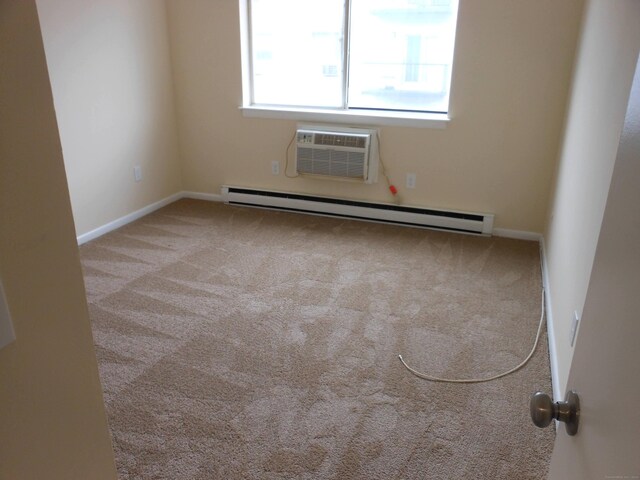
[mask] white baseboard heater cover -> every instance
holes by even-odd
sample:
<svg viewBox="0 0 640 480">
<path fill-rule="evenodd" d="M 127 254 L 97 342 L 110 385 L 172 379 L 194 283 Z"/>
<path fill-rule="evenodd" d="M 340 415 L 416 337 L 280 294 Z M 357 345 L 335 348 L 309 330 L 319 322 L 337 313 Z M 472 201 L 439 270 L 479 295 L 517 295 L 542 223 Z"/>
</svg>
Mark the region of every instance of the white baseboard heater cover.
<svg viewBox="0 0 640 480">
<path fill-rule="evenodd" d="M 230 186 L 222 186 L 222 201 L 227 204 L 262 208 L 361 220 L 405 226 L 451 231 L 489 236 L 492 232 L 494 214 L 486 214 L 438 210 L 381 203 L 376 203 L 335 198 Z"/>
</svg>

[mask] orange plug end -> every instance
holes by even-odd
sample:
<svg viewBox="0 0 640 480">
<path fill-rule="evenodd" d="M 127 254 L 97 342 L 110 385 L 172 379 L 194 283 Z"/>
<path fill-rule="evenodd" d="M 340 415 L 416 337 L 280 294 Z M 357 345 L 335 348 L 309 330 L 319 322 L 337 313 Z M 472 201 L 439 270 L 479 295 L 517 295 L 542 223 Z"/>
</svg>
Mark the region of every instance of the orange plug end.
<svg viewBox="0 0 640 480">
<path fill-rule="evenodd" d="M 395 196 L 398 192 L 396 187 L 394 185 L 390 185 L 389 188 L 391 194 Z"/>
</svg>

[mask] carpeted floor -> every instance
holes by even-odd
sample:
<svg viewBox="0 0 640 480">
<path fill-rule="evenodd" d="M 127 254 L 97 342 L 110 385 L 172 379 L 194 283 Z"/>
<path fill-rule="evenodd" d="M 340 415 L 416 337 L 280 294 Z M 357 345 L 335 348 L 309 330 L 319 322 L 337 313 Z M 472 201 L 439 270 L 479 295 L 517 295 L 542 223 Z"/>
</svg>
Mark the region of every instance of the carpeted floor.
<svg viewBox="0 0 640 480">
<path fill-rule="evenodd" d="M 415 368 L 441 376 L 474 377 L 499 373 L 521 362 L 532 346 L 540 315 L 541 284 L 538 245 L 531 242 L 470 236 L 228 206 L 185 199 L 80 247 L 96 349 L 120 479 L 545 479 L 554 436 L 553 428 L 535 429 L 528 415 L 528 398 L 536 389 L 551 392 L 546 334 L 529 364 L 515 374 L 493 382 L 471 385 L 433 384 L 411 375 L 396 358 L 399 353 Z"/>
</svg>

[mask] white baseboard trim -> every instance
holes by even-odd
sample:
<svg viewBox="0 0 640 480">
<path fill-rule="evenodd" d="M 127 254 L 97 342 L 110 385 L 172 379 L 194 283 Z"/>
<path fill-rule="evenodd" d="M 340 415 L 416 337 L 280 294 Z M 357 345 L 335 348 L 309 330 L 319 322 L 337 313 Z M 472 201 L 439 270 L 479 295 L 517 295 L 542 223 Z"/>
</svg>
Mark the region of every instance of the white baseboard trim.
<svg viewBox="0 0 640 480">
<path fill-rule="evenodd" d="M 185 198 L 216 202 L 223 202 L 222 195 L 190 191 L 182 191 L 168 197 L 122 217 L 77 237 L 78 244 L 80 245 L 134 221 L 148 214 L 180 199 Z M 539 242 L 543 245 L 543 238 L 542 234 L 534 232 L 497 228 L 494 228 L 492 232 L 492 236 Z"/>
<path fill-rule="evenodd" d="M 161 200 L 106 224 L 91 231 L 78 236 L 77 241 L 79 246 L 134 221 L 163 207 L 183 198 L 197 199 L 201 200 L 222 202 L 222 198 L 220 194 L 211 194 L 187 191 L 183 191 L 174 194 Z"/>
<path fill-rule="evenodd" d="M 184 197 L 181 192 L 179 192 L 129 214 L 115 220 L 84 234 L 77 237 L 78 245 L 81 245 L 134 221 Z"/>
<path fill-rule="evenodd" d="M 123 226 L 167 205 L 183 198 L 195 199 L 204 201 L 223 202 L 222 195 L 190 191 L 182 191 L 168 197 L 122 217 L 77 237 L 77 242 L 80 245 Z M 543 237 L 540 233 L 499 228 L 493 228 L 492 235 L 500 237 L 531 241 L 542 242 Z"/>
<path fill-rule="evenodd" d="M 549 283 L 549 279 L 548 268 L 544 236 L 540 237 L 540 245 L 542 272 L 542 278 L 545 295 L 545 312 L 547 327 L 548 344 L 553 395 L 554 401 L 560 401 L 564 400 L 563 392 L 559 382 L 560 381 L 556 339 L 555 336 L 555 329 L 553 320 L 551 291 Z"/>
<path fill-rule="evenodd" d="M 508 229 L 498 228 L 494 228 L 492 234 L 494 236 L 523 240 L 533 241 L 540 242 L 542 238 L 542 234 L 534 232 L 514 230 Z"/>
</svg>

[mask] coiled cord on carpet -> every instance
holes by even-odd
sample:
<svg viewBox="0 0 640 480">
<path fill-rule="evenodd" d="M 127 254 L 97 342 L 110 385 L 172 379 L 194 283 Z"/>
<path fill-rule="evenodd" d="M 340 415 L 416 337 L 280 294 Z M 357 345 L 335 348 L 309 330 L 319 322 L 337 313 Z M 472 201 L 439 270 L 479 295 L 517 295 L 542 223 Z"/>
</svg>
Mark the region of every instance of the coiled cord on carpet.
<svg viewBox="0 0 640 480">
<path fill-rule="evenodd" d="M 464 383 L 466 384 L 487 382 L 501 378 L 517 371 L 526 365 L 532 357 L 537 347 L 544 322 L 544 306 L 545 294 L 543 288 L 542 293 L 542 297 L 541 314 L 538 328 L 533 347 L 532 348 L 528 356 L 517 366 L 503 373 L 484 378 L 458 379 L 441 378 L 429 375 L 418 371 L 412 368 L 408 365 L 400 354 L 398 356 L 399 359 L 406 368 L 413 374 L 418 377 L 432 382 L 453 383 Z"/>
</svg>

